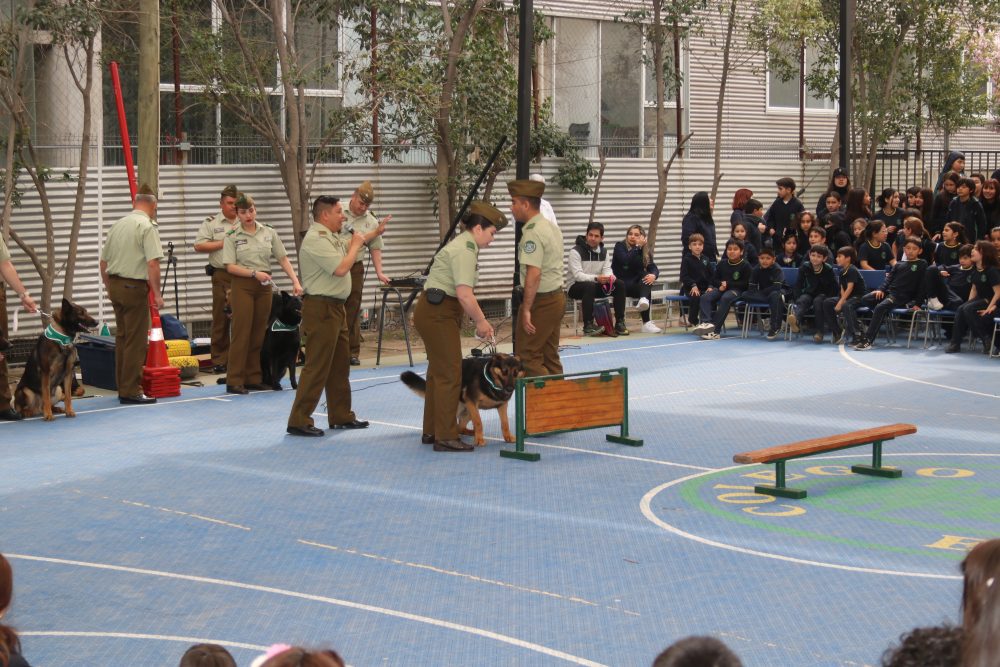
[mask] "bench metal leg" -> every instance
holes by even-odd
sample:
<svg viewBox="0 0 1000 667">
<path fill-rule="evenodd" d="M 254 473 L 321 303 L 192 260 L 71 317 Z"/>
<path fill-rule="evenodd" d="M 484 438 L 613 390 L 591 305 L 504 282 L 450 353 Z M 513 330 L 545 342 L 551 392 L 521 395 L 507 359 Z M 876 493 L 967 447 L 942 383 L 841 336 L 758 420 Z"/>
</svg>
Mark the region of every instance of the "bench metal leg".
<svg viewBox="0 0 1000 667">
<path fill-rule="evenodd" d="M 775 485 L 758 485 L 754 487 L 755 493 L 777 497 L 781 497 L 795 499 L 801 499 L 807 497 L 807 490 L 791 488 L 785 486 L 786 478 L 785 466 L 786 460 L 779 460 L 775 462 Z"/>
<path fill-rule="evenodd" d="M 902 471 L 895 468 L 882 467 L 882 440 L 873 442 L 873 461 L 871 466 L 865 465 L 853 465 L 851 469 L 853 473 L 888 478 L 898 478 L 902 476 Z"/>
</svg>

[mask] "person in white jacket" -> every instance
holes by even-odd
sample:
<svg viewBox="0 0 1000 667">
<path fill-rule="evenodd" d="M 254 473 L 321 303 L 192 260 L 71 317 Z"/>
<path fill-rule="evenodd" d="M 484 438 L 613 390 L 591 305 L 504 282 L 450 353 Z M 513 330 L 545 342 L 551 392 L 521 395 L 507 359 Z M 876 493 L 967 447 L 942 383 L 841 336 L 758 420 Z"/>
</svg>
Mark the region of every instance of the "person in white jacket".
<svg viewBox="0 0 1000 667">
<path fill-rule="evenodd" d="M 612 254 L 603 244 L 604 228 L 601 223 L 591 222 L 588 226 L 585 235 L 577 236 L 576 245 L 568 252 L 568 297 L 581 301 L 585 335 L 599 335 L 604 332 L 603 327 L 596 325 L 594 317 L 594 307 L 595 299 L 609 296 L 613 298 L 616 312 L 624 312 L 625 292 L 623 284 L 617 284 L 611 268 Z M 629 335 L 624 320 L 620 319 L 615 324 L 615 332 L 619 335 Z"/>
<path fill-rule="evenodd" d="M 558 228 L 558 223 L 553 209 L 550 203 L 543 197 L 540 204 L 539 210 L 541 214 L 555 226 Z M 546 180 L 544 176 L 538 173 L 529 175 L 530 180 L 545 184 Z"/>
</svg>

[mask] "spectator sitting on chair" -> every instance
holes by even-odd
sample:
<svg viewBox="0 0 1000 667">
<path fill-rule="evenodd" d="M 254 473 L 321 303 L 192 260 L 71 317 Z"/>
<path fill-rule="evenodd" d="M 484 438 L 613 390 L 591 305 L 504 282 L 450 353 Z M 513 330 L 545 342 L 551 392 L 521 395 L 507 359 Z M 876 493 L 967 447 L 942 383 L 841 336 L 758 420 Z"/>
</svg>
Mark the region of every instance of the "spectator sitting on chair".
<svg viewBox="0 0 1000 667">
<path fill-rule="evenodd" d="M 865 291 L 864 279 L 855 265 L 858 252 L 850 245 L 839 248 L 836 254 L 836 262 L 840 270 L 839 285 L 840 291 L 839 295 L 826 298 L 823 303 L 824 320 L 829 323 L 834 344 L 846 343 L 850 339 L 850 345 L 857 345 L 860 341 L 857 317 L 857 308 Z M 841 328 L 837 315 L 843 315 L 845 327 Z"/>
<path fill-rule="evenodd" d="M 727 243 L 725 248 L 727 259 L 718 263 L 713 278 L 713 285 L 709 288 L 701 302 L 700 324 L 692 331 L 705 340 L 716 340 L 720 338 L 720 333 L 731 306 L 749 287 L 751 268 L 743 257 L 744 243 L 740 240 L 731 238 Z M 713 306 L 715 311 L 713 316 Z"/>
<path fill-rule="evenodd" d="M 639 299 L 638 306 L 643 324 L 641 329 L 642 333 L 658 333 L 662 330 L 650 321 L 650 308 L 651 286 L 660 273 L 646 245 L 647 238 L 644 229 L 639 225 L 632 225 L 627 230 L 625 240 L 615 243 L 612 261 L 612 270 L 617 280 L 623 282 L 623 291 L 626 296 Z M 617 322 L 625 322 L 624 303 L 620 307 L 616 305 L 615 318 Z"/>
<path fill-rule="evenodd" d="M 962 667 L 995 667 L 1000 651 L 1000 634 L 997 630 L 1000 625 L 1000 540 L 994 539 L 980 543 L 970 550 L 962 564 L 964 579 L 962 601 L 963 629 Z"/>
<path fill-rule="evenodd" d="M 8 667 L 29 667 L 28 663 L 20 654 L 20 642 L 17 632 L 12 628 L 0 623 L 0 663 Z M 0 553 L 0 619 L 10 606 L 13 595 L 13 575 L 11 566 L 5 557 Z"/>
<path fill-rule="evenodd" d="M 838 288 L 833 268 L 828 264 L 829 250 L 825 244 L 816 244 L 810 248 L 807 262 L 803 262 L 799 269 L 794 291 L 795 300 L 787 316 L 788 328 L 795 333 L 800 332 L 802 319 L 809 314 L 814 314 L 816 332 L 813 339 L 817 342 L 822 342 L 823 338 L 824 324 L 822 303 L 826 298 L 836 295 Z"/>
<path fill-rule="evenodd" d="M 688 248 L 690 252 L 682 257 L 680 271 L 680 293 L 689 298 L 687 320 L 692 326 L 696 326 L 699 320 L 700 302 L 701 297 L 711 285 L 713 270 L 710 260 L 703 254 L 704 240 L 701 234 L 694 233 L 689 238 Z"/>
<path fill-rule="evenodd" d="M 782 240 L 782 250 L 776 253 L 776 263 L 783 268 L 798 268 L 802 261 L 802 256 L 798 249 L 797 235 L 793 232 L 788 232 Z"/>
<path fill-rule="evenodd" d="M 692 234 L 697 233 L 702 235 L 704 240 L 704 253 L 712 263 L 719 259 L 716 238 L 716 230 L 713 215 L 714 203 L 707 192 L 701 191 L 693 195 L 688 212 L 683 217 L 681 234 L 682 254 L 686 254 L 688 250 L 689 238 Z"/>
<path fill-rule="evenodd" d="M 613 295 L 615 314 L 624 313 L 625 301 L 624 283 L 616 283 L 612 268 L 612 254 L 603 246 L 604 226 L 598 222 L 592 222 L 587 225 L 586 235 L 577 236 L 576 245 L 568 252 L 568 297 L 581 301 L 584 324 L 583 333 L 589 336 L 602 334 L 605 330 L 594 322 L 594 304 L 595 298 Z M 615 321 L 615 330 L 618 335 L 629 335 L 623 316 Z"/>
<path fill-rule="evenodd" d="M 915 311 L 919 309 L 925 298 L 927 261 L 919 258 L 922 246 L 921 240 L 915 237 L 909 237 L 904 246 L 904 261 L 897 262 L 880 288 L 865 295 L 862 299 L 862 305 L 873 309 L 871 320 L 862 340 L 853 349 L 861 351 L 871 349 L 880 327 L 887 314 L 895 308 L 907 308 Z"/>
<path fill-rule="evenodd" d="M 740 659 L 721 641 L 713 637 L 701 636 L 693 636 L 679 640 L 667 648 L 654 660 L 653 667 L 743 667 Z"/>
<path fill-rule="evenodd" d="M 769 307 L 769 325 L 767 335 L 768 340 L 776 340 L 783 317 L 784 309 L 784 281 L 782 269 L 775 264 L 774 250 L 770 248 L 762 248 L 759 253 L 759 265 L 751 270 L 749 289 L 741 295 L 744 301 L 759 303 L 767 303 Z"/>
<path fill-rule="evenodd" d="M 985 353 L 990 351 L 990 335 L 992 331 L 992 323 L 1000 295 L 1000 264 L 997 251 L 989 241 L 980 240 L 975 243 L 971 252 L 971 258 L 975 266 L 972 275 L 972 283 L 968 300 L 957 309 L 950 345 L 945 351 L 949 353 L 959 352 L 962 340 L 970 327 L 976 336 L 982 339 Z"/>
</svg>

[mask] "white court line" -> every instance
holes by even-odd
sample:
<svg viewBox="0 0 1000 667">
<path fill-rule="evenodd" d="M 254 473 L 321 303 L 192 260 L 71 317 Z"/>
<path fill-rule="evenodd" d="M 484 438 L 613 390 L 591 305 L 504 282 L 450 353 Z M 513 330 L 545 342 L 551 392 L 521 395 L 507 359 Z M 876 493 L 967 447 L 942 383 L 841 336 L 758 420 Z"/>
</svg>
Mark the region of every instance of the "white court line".
<svg viewBox="0 0 1000 667">
<path fill-rule="evenodd" d="M 841 345 L 839 351 L 842 357 L 854 364 L 867 370 L 897 379 L 930 386 L 974 395 L 994 399 L 1000 398 L 1000 395 L 985 393 L 967 389 L 932 382 L 909 377 L 897 374 L 870 366 L 859 361 L 847 353 L 845 346 Z"/>
<path fill-rule="evenodd" d="M 644 495 L 640 502 L 640 510 L 648 520 L 667 531 L 686 539 L 705 545 L 739 553 L 800 564 L 832 569 L 871 574 L 881 574 L 894 576 L 948 580 L 962 580 L 963 576 L 891 570 L 844 565 L 804 559 L 750 549 L 731 545 L 704 538 L 682 530 L 660 519 L 652 510 L 650 506 L 654 497 L 667 488 L 698 478 L 709 473 L 695 473 L 682 478 L 665 483 L 652 489 Z M 978 457 L 1000 457 L 1000 454 L 958 453 L 894 453 L 893 457 L 967 456 Z M 853 458 L 850 454 L 812 457 L 811 460 Z M 751 469 L 754 465 L 738 465 L 718 470 L 717 472 L 741 469 Z"/>
<path fill-rule="evenodd" d="M 267 646 L 215 639 L 192 637 L 137 633 L 106 632 L 60 631 L 25 631 L 19 630 L 18 635 L 22 637 L 26 636 L 37 637 L 59 637 L 94 638 L 149 639 L 184 643 L 192 645 L 197 644 L 215 644 L 227 647 L 255 650 L 263 652 L 269 650 Z"/>
<path fill-rule="evenodd" d="M 662 348 L 687 345 L 709 343 L 714 342 L 697 339 L 692 341 L 673 343 L 667 343 L 621 348 L 576 354 L 560 354 L 560 357 L 573 358 L 610 354 L 632 351 L 637 351 Z"/>
<path fill-rule="evenodd" d="M 531 642 L 483 629 L 421 615 L 341 599 L 234 581 L 169 572 L 99 563 L 8 553 L 7 558 L 146 575 L 273 594 L 312 601 L 364 611 L 466 633 L 504 643 L 579 665 L 591 667 L 606 667 L 605 665 Z"/>
<path fill-rule="evenodd" d="M 112 407 L 87 410 L 75 410 L 76 415 L 91 414 L 112 411 L 131 409 L 153 408 L 170 405 L 211 400 L 226 402 L 231 402 L 231 399 L 220 396 L 203 397 L 161 402 L 145 405 L 121 405 Z M 19 421 L 22 422 L 41 420 L 43 416 L 39 416 L 27 418 Z M 12 421 L 0 421 L 0 425 L 20 423 Z M 255 392 L 258 393 L 266 393 L 264 392 Z"/>
</svg>

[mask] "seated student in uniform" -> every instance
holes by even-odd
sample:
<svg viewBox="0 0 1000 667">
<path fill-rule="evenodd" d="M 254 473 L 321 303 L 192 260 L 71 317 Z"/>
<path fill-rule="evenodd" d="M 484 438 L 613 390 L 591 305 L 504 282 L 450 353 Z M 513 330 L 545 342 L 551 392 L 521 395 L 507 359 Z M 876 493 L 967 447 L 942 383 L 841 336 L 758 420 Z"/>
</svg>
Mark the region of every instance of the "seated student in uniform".
<svg viewBox="0 0 1000 667">
<path fill-rule="evenodd" d="M 886 270 L 897 262 L 892 253 L 891 246 L 887 243 L 888 233 L 886 225 L 880 221 L 870 221 L 862 234 L 862 240 L 858 248 L 858 256 L 860 268 L 866 270 Z"/>
<path fill-rule="evenodd" d="M 968 244 L 963 226 L 957 222 L 947 222 L 941 232 L 941 243 L 938 244 L 935 250 L 933 263 L 939 267 L 945 267 L 954 265 L 958 263 L 958 257 L 959 249 L 964 245 Z"/>
<path fill-rule="evenodd" d="M 718 263 L 713 278 L 713 283 L 701 300 L 700 324 L 692 331 L 706 341 L 720 338 L 719 334 L 731 306 L 749 286 L 751 269 L 748 263 L 743 257 L 743 241 L 731 238 L 726 245 L 726 259 Z M 715 307 L 715 312 L 713 317 L 713 307 Z"/>
<path fill-rule="evenodd" d="M 947 353 L 959 352 L 961 343 L 970 329 L 975 337 L 981 339 L 984 352 L 991 353 L 990 344 L 994 327 L 993 320 L 997 312 L 997 306 L 1000 301 L 1000 260 L 996 249 L 989 241 L 979 240 L 974 244 L 971 255 L 974 265 L 969 299 L 958 308 L 951 337 L 951 342 L 946 349 Z"/>
<path fill-rule="evenodd" d="M 829 257 L 829 249 L 823 244 L 816 244 L 810 248 L 807 262 L 803 262 L 799 270 L 793 294 L 795 300 L 787 316 L 788 326 L 793 333 L 800 333 L 802 319 L 810 314 L 814 315 L 816 332 L 813 339 L 817 342 L 822 342 L 824 326 L 823 302 L 827 298 L 837 294 L 838 286 L 833 268 L 826 263 Z"/>
<path fill-rule="evenodd" d="M 776 264 L 782 268 L 798 268 L 802 261 L 802 255 L 799 251 L 797 237 L 795 233 L 785 234 L 783 239 L 780 253 L 776 255 Z"/>
<path fill-rule="evenodd" d="M 744 241 L 744 257 L 751 267 L 755 267 L 758 262 L 758 252 L 755 246 L 749 239 L 749 227 L 747 222 L 737 222 L 732 227 L 732 237 Z"/>
<path fill-rule="evenodd" d="M 699 321 L 700 305 L 701 297 L 712 284 L 713 270 L 710 260 L 703 254 L 704 246 L 704 237 L 698 233 L 692 233 L 688 240 L 688 246 L 690 253 L 682 256 L 680 271 L 680 293 L 688 298 L 688 322 L 695 327 Z"/>
<path fill-rule="evenodd" d="M 807 236 L 808 238 L 808 247 L 810 248 L 815 245 L 821 245 L 828 246 L 826 229 L 815 224 L 808 232 Z"/>
<path fill-rule="evenodd" d="M 860 342 L 857 317 L 857 308 L 865 291 L 864 279 L 855 265 L 857 257 L 856 249 L 849 244 L 837 250 L 836 263 L 840 269 L 839 286 L 840 291 L 838 296 L 827 297 L 823 303 L 824 321 L 830 324 L 834 344 L 848 343 L 854 345 Z M 839 316 L 844 317 L 844 327 L 840 327 Z"/>
<path fill-rule="evenodd" d="M 904 260 L 895 264 L 881 287 L 865 295 L 862 299 L 862 305 L 873 309 L 871 320 L 863 338 L 853 349 L 861 351 L 871 349 L 882 323 L 891 310 L 898 308 L 907 308 L 915 311 L 919 310 L 924 300 L 926 287 L 925 274 L 928 263 L 919 257 L 922 250 L 921 238 L 909 237 L 904 244 Z"/>
<path fill-rule="evenodd" d="M 766 224 L 763 219 L 764 213 L 764 208 L 762 203 L 758 199 L 750 198 L 744 206 L 742 220 L 750 226 L 748 239 L 755 242 L 755 247 L 763 247 L 763 240 L 760 232 L 766 229 Z"/>
<path fill-rule="evenodd" d="M 568 253 L 568 284 L 567 293 L 570 298 L 581 301 L 584 322 L 583 333 L 588 336 L 598 335 L 604 332 L 603 327 L 596 325 L 594 318 L 594 303 L 596 298 L 613 295 L 614 312 L 625 312 L 625 294 L 624 283 L 616 284 L 612 270 L 612 253 L 603 245 L 604 227 L 600 222 L 592 222 L 587 225 L 586 234 L 577 237 L 576 244 Z M 625 329 L 623 320 L 620 329 Z"/>
<path fill-rule="evenodd" d="M 742 299 L 749 302 L 762 303 L 767 303 L 769 307 L 769 326 L 767 336 L 768 341 L 776 339 L 783 319 L 784 307 L 784 283 L 782 270 L 775 263 L 774 251 L 770 248 L 762 248 L 759 254 L 759 265 L 751 270 L 749 289 L 742 294 Z"/>
<path fill-rule="evenodd" d="M 991 229 L 989 237 L 991 242 L 998 252 L 1000 252 L 1000 227 L 995 227 Z"/>
</svg>

